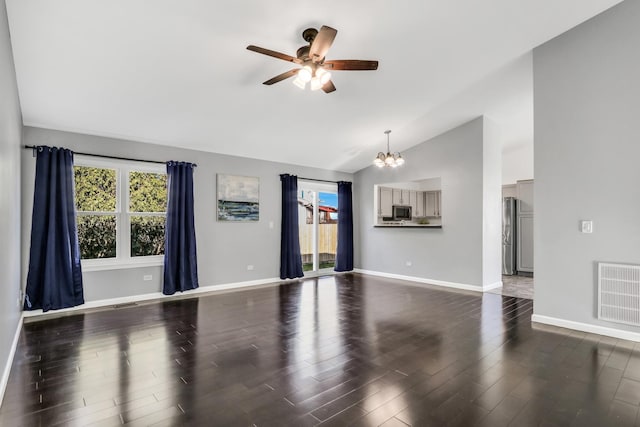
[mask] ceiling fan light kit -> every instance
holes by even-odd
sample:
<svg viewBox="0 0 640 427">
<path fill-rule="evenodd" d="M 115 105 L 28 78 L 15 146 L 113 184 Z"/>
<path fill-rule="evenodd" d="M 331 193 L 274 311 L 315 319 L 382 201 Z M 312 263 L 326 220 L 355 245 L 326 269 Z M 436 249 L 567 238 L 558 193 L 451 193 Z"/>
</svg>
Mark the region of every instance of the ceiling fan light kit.
<svg viewBox="0 0 640 427">
<path fill-rule="evenodd" d="M 375 158 L 373 162 L 378 168 L 389 167 L 394 168 L 402 165 L 406 162 L 399 152 L 391 153 L 389 147 L 389 135 L 391 132 L 391 130 L 387 130 L 384 132 L 387 136 L 387 153 L 379 152 Z"/>
<path fill-rule="evenodd" d="M 310 89 L 313 91 L 320 89 L 331 79 L 331 73 L 327 71 L 323 68 L 315 64 L 310 65 L 306 65 L 298 71 L 296 79 L 294 79 L 293 84 L 302 89 L 306 89 L 306 83 L 310 83 Z"/>
<path fill-rule="evenodd" d="M 376 70 L 378 66 L 378 61 L 362 60 L 339 60 L 325 61 L 325 57 L 337 34 L 337 30 L 323 25 L 319 31 L 313 28 L 304 29 L 302 36 L 309 44 L 301 47 L 297 50 L 295 57 L 275 51 L 252 45 L 247 46 L 247 49 L 252 51 L 297 64 L 301 67 L 287 71 L 264 82 L 265 85 L 270 85 L 294 76 L 293 84 L 302 89 L 306 89 L 306 84 L 310 83 L 310 90 L 315 91 L 322 89 L 326 94 L 337 90 L 331 79 L 332 75 L 328 69 L 353 71 L 362 70 Z"/>
</svg>

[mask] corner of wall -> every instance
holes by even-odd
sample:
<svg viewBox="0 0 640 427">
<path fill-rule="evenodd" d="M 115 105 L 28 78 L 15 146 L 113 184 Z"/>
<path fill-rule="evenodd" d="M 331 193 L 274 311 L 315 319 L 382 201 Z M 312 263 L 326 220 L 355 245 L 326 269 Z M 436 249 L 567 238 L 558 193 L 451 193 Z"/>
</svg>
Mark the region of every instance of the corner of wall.
<svg viewBox="0 0 640 427">
<path fill-rule="evenodd" d="M 502 256 L 501 237 L 502 163 L 502 142 L 498 125 L 488 117 L 483 116 L 483 210 L 482 269 L 482 276 L 483 286 L 490 286 L 501 281 L 501 270 Z"/>
<path fill-rule="evenodd" d="M 21 218 L 21 194 L 20 190 L 21 176 L 20 154 L 22 149 L 22 118 L 6 8 L 6 0 L 0 0 L 0 94 L 0 165 L 0 237 L 0 284 L 0 355 L 0 366 L 4 366 L 1 389 L 2 393 L 10 370 L 18 334 L 15 330 L 21 326 L 21 303 L 20 299 L 21 287 L 21 240 L 20 236 Z"/>
</svg>

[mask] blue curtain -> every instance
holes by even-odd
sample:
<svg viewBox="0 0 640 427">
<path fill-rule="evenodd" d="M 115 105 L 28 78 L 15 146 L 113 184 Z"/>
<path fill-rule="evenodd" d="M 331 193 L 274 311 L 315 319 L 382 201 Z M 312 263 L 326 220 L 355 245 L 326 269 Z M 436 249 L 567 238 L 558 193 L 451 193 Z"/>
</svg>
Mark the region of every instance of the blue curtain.
<svg viewBox="0 0 640 427">
<path fill-rule="evenodd" d="M 163 293 L 170 296 L 179 290 L 181 292 L 197 288 L 198 284 L 196 252 L 196 242 L 194 220 L 193 171 L 195 165 L 190 163 L 169 161 L 167 165 L 168 183 L 168 202 L 165 232 L 164 278 Z"/>
<path fill-rule="evenodd" d="M 334 271 L 349 271 L 353 270 L 353 220 L 352 197 L 352 183 L 341 181 L 337 183 L 338 187 L 338 236 L 336 262 Z"/>
<path fill-rule="evenodd" d="M 37 152 L 29 265 L 24 306 L 24 310 L 41 309 L 45 312 L 52 309 L 58 309 L 76 306 L 84 303 L 80 254 L 77 233 L 74 191 L 73 153 L 69 150 L 55 147 L 39 146 Z"/>
<path fill-rule="evenodd" d="M 280 175 L 282 187 L 282 209 L 281 242 L 280 279 L 303 277 L 302 263 L 299 239 L 299 233 L 297 191 L 297 176 L 286 174 Z"/>
</svg>

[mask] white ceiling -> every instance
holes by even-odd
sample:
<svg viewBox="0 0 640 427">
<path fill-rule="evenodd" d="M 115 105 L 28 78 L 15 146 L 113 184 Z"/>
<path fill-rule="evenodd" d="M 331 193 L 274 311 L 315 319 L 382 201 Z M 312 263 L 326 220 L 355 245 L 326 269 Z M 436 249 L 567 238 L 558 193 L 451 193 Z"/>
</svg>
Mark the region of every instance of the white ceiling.
<svg viewBox="0 0 640 427">
<path fill-rule="evenodd" d="M 621 1 L 617 0 L 411 0 L 395 1 L 217 0 L 6 0 L 24 125 L 66 130 L 351 172 L 367 167 L 377 152 L 386 148 L 385 129 L 392 129 L 391 150 L 404 150 L 483 113 L 502 125 L 505 146 L 533 143 L 531 49 Z M 305 27 L 333 26 L 339 32 L 326 59 L 377 59 L 380 63 L 378 71 L 334 72 L 335 93 L 301 91 L 287 80 L 269 87 L 260 83 L 291 68 L 292 64 L 245 50 L 249 43 L 295 56 L 296 49 L 305 44 L 300 34 Z"/>
</svg>

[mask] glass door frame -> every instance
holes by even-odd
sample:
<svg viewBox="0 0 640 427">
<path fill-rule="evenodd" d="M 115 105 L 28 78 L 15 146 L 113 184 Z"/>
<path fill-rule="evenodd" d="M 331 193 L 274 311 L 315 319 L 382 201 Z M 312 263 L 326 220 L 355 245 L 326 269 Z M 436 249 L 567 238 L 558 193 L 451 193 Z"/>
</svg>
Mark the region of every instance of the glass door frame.
<svg viewBox="0 0 640 427">
<path fill-rule="evenodd" d="M 305 276 L 325 275 L 334 272 L 333 267 L 320 268 L 319 238 L 318 234 L 320 223 L 320 213 L 319 204 L 320 200 L 319 193 L 326 193 L 337 194 L 337 183 L 329 183 L 312 181 L 308 181 L 303 179 L 298 179 L 298 190 L 304 192 L 308 191 L 313 193 L 312 204 L 312 216 L 313 220 L 312 225 L 312 270 L 304 271 Z"/>
</svg>

